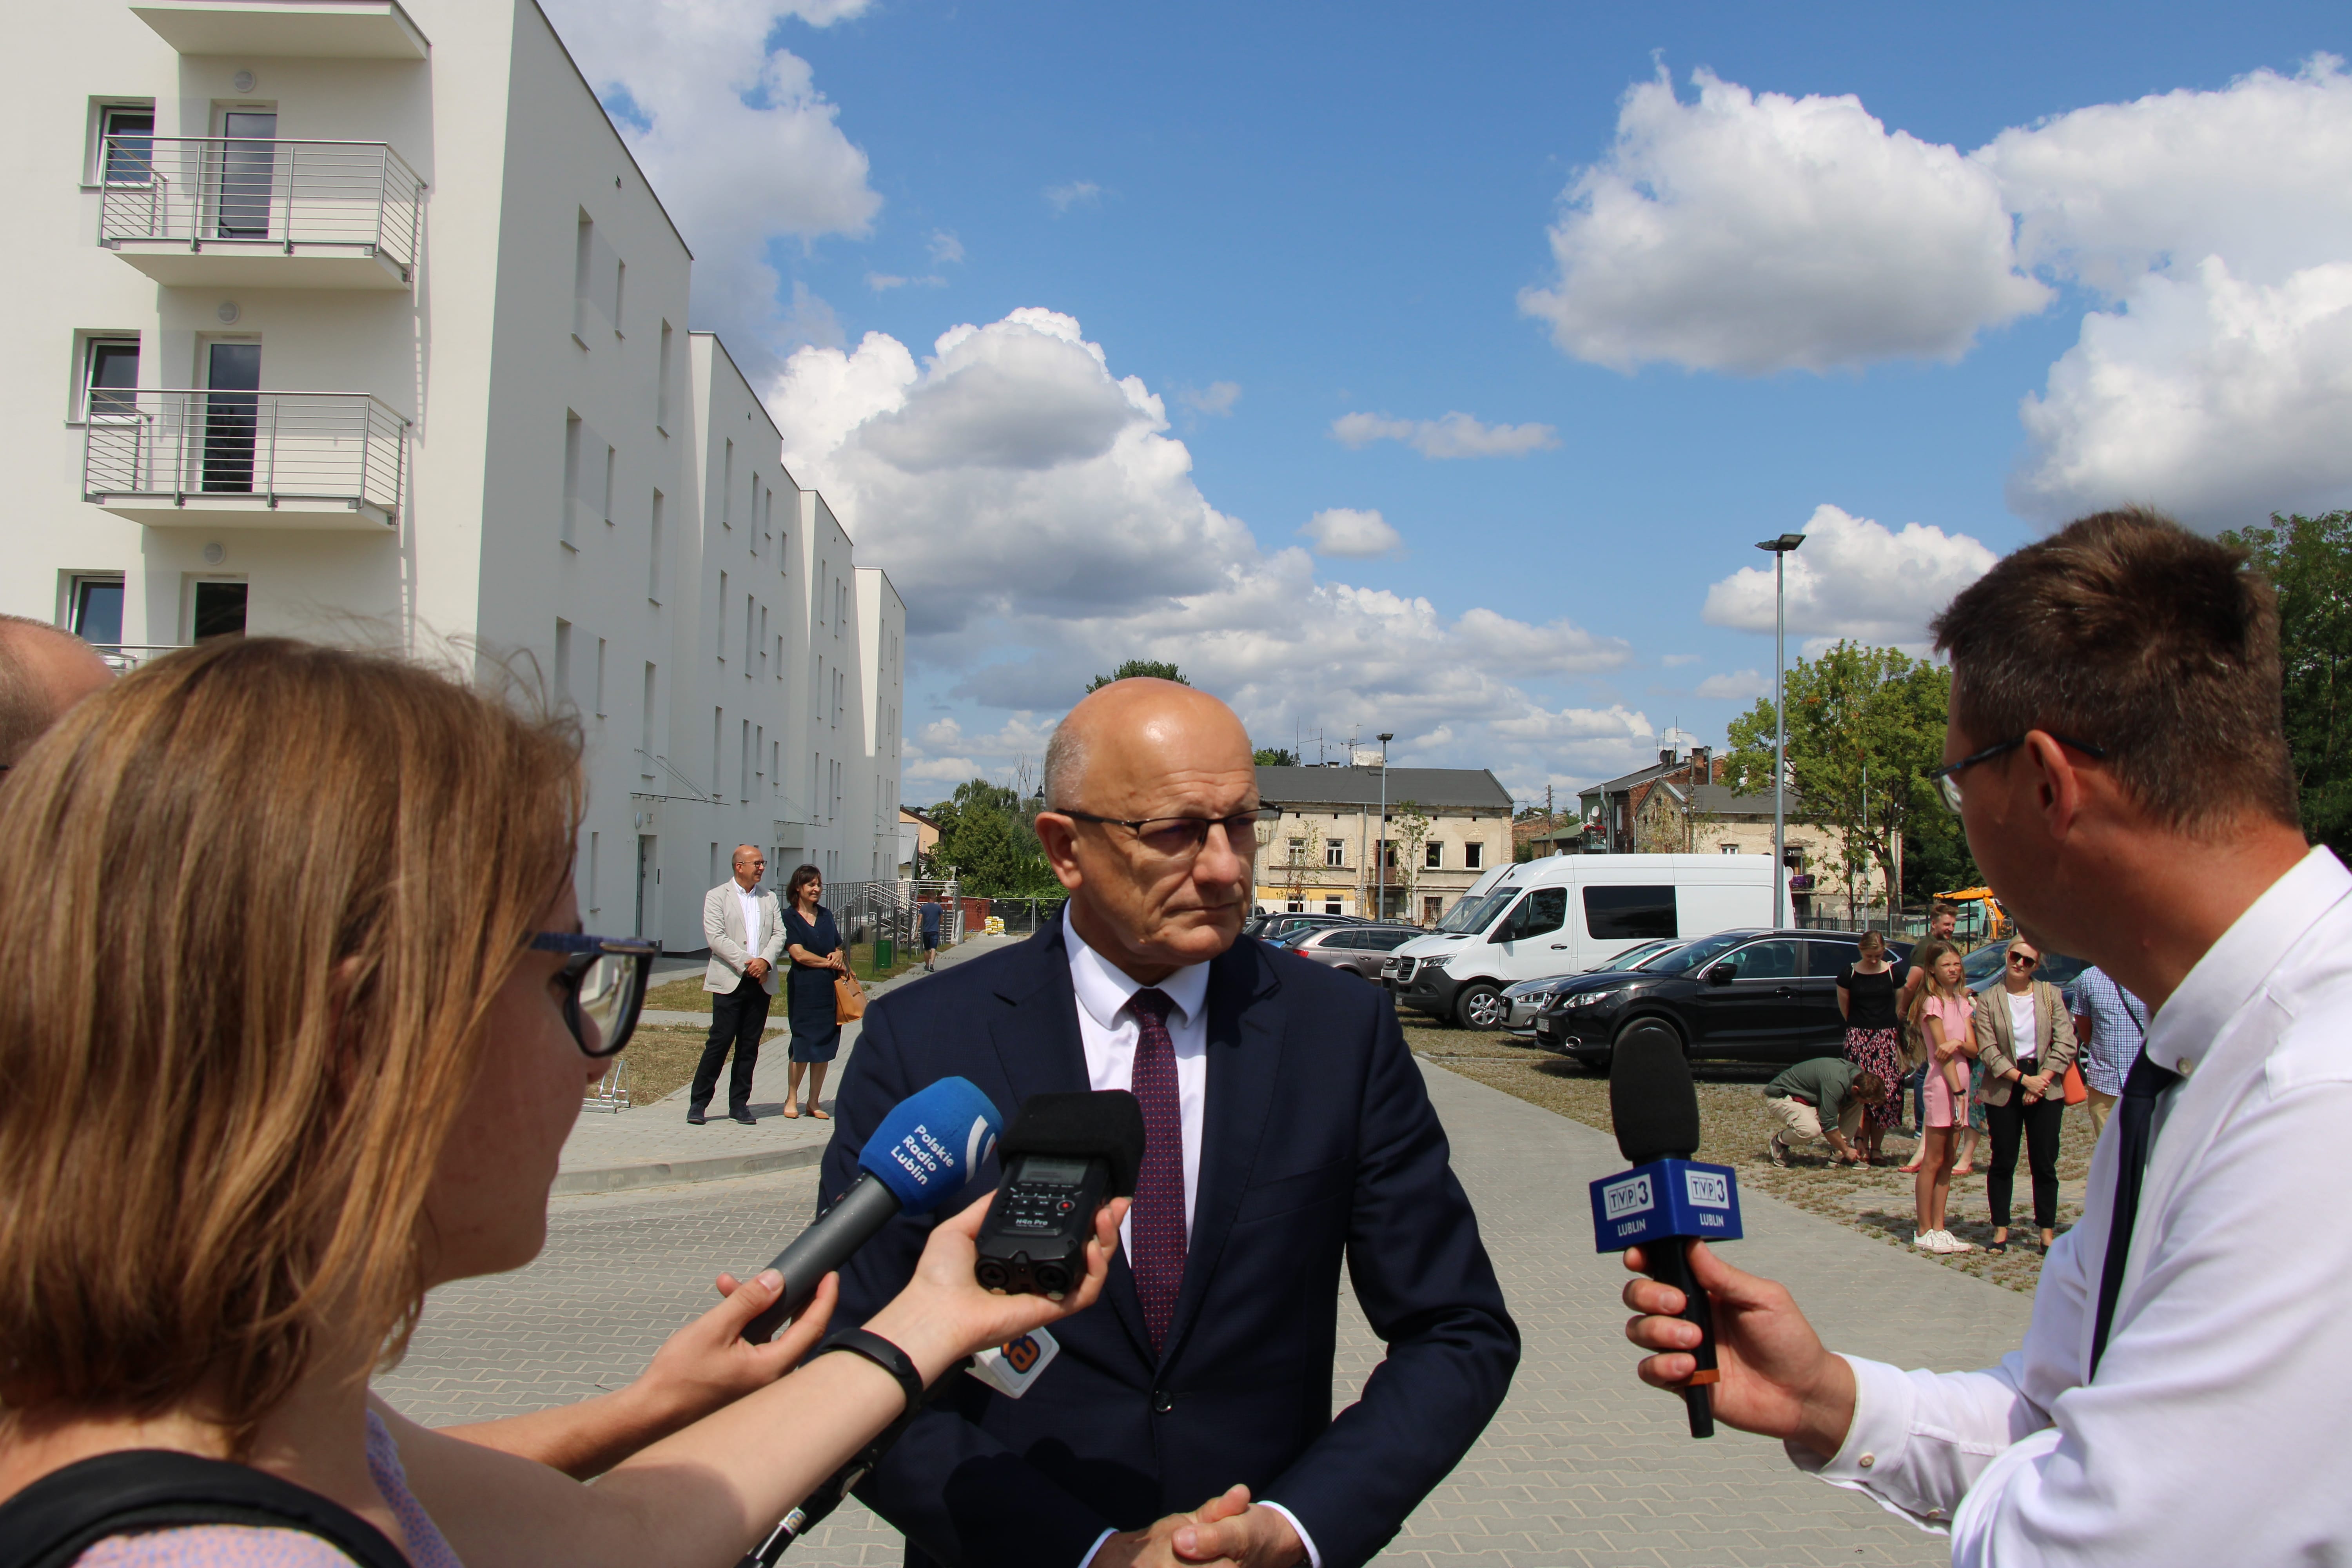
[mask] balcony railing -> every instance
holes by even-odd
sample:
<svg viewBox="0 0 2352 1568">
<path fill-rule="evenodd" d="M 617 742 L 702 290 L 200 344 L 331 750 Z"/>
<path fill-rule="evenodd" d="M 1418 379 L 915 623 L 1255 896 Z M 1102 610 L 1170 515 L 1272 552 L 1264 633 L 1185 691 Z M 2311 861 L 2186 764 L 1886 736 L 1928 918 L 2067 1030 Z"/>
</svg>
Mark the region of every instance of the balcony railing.
<svg viewBox="0 0 2352 1568">
<path fill-rule="evenodd" d="M 182 521 L 156 509 L 266 513 L 287 510 L 282 526 L 303 526 L 315 514 L 353 513 L 352 522 L 389 523 L 397 513 L 405 478 L 406 419 L 379 400 L 365 394 L 277 391 L 247 392 L 207 390 L 94 391 L 88 421 L 83 486 L 86 499 L 145 522 Z M 271 521 L 265 514 L 247 521 L 266 527 Z"/>
<path fill-rule="evenodd" d="M 147 249 L 160 244 L 198 252 L 210 246 L 247 252 L 275 248 L 287 255 L 354 253 L 388 261 L 404 282 L 418 256 L 424 184 L 386 143 L 359 142 L 156 137 L 140 134 L 108 137 L 104 153 L 100 239 L 107 247 Z"/>
</svg>

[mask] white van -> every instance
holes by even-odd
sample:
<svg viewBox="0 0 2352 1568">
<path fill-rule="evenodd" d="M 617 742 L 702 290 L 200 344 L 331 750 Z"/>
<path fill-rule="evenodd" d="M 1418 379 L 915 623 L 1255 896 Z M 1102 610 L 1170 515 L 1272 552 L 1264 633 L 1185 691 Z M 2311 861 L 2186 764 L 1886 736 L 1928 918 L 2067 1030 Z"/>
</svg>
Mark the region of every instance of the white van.
<svg viewBox="0 0 2352 1568">
<path fill-rule="evenodd" d="M 1734 927 L 1769 927 L 1773 923 L 1772 858 L 1759 855 L 1561 855 L 1496 868 L 1474 884 L 1430 934 L 1404 944 L 1383 964 L 1382 978 L 1399 1005 L 1484 1029 L 1500 1026 L 1509 1009 L 1501 991 L 1509 984 L 1581 972 L 1641 943 L 1660 938 L 1691 938 Z"/>
</svg>

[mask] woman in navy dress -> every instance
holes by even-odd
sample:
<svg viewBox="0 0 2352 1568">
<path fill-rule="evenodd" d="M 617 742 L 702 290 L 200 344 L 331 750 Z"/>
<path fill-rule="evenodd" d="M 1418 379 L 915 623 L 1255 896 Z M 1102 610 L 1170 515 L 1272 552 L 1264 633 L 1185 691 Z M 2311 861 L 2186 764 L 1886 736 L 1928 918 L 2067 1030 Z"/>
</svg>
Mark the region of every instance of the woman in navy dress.
<svg viewBox="0 0 2352 1568">
<path fill-rule="evenodd" d="M 803 864 L 793 872 L 788 883 L 783 920 L 786 951 L 792 962 L 788 1004 L 790 1037 L 787 1098 L 782 1113 L 788 1120 L 799 1117 L 799 1090 L 804 1067 L 809 1078 L 808 1113 L 816 1120 L 831 1120 L 822 1106 L 822 1089 L 828 1065 L 835 1058 L 840 1040 L 835 985 L 835 976 L 848 973 L 833 914 L 819 902 L 823 890 L 822 872 L 814 864 Z"/>
</svg>

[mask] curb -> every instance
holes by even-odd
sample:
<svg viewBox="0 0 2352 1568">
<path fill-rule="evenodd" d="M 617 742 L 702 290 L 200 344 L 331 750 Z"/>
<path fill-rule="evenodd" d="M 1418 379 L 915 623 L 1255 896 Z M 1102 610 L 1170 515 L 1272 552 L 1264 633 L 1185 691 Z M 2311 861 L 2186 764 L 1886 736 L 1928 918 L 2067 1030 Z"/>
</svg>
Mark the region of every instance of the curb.
<svg viewBox="0 0 2352 1568">
<path fill-rule="evenodd" d="M 766 1151 L 692 1160 L 646 1163 L 559 1173 L 551 1188 L 551 1196 L 608 1193 L 650 1186 L 699 1183 L 815 1165 L 822 1162 L 827 1146 L 814 1145 L 796 1149 Z"/>
</svg>

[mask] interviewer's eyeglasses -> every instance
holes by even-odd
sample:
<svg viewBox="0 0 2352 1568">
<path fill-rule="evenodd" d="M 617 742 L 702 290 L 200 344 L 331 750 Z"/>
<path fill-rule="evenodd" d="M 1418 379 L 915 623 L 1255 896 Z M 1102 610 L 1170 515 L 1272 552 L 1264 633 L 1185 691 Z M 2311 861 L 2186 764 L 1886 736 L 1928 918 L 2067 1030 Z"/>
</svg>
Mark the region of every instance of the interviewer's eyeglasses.
<svg viewBox="0 0 2352 1568">
<path fill-rule="evenodd" d="M 2023 746 L 2028 736 L 2022 734 L 1980 750 L 1953 763 L 1929 770 L 1924 776 L 1936 784 L 1941 797 L 1951 812 L 1958 816 L 1962 809 L 1962 793 L 1957 776 L 1962 771 Z M 2104 747 L 2043 731 L 2060 745 L 2083 752 L 2095 759 L 2104 759 L 2107 753 Z"/>
<path fill-rule="evenodd" d="M 1060 808 L 1055 813 L 1078 821 L 1128 828 L 1146 850 L 1166 860 L 1189 859 L 1198 854 L 1212 826 L 1223 826 L 1234 853 L 1249 857 L 1256 852 L 1255 825 L 1278 819 L 1279 809 L 1263 807 L 1222 817 L 1173 816 L 1139 819 L 1117 819 L 1068 808 Z"/>
<path fill-rule="evenodd" d="M 657 944 L 646 939 L 606 937 L 571 932 L 538 932 L 529 940 L 531 950 L 567 954 L 559 980 L 565 986 L 564 1018 L 583 1054 L 593 1060 L 617 1055 L 627 1044 L 638 1022 Z"/>
</svg>

